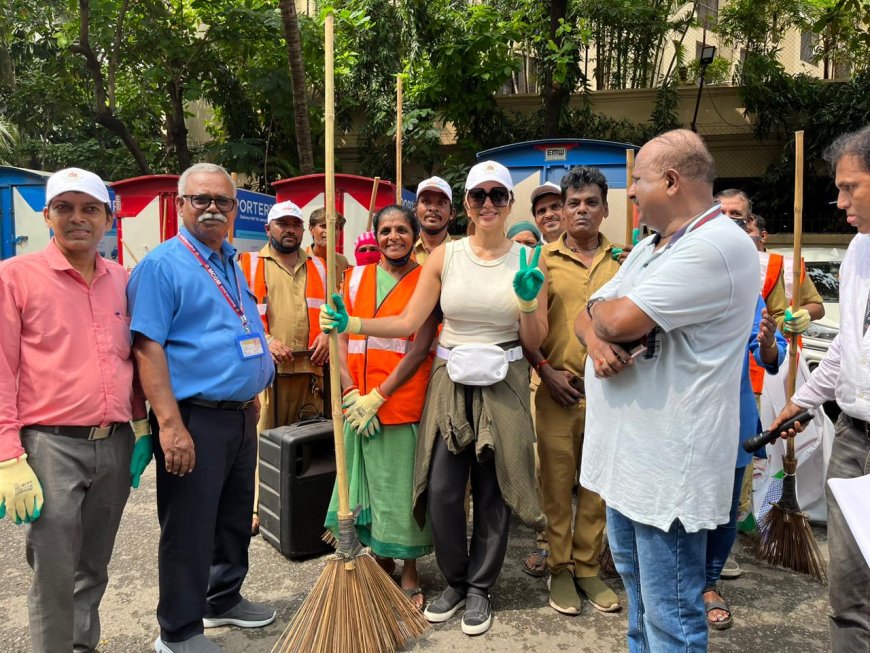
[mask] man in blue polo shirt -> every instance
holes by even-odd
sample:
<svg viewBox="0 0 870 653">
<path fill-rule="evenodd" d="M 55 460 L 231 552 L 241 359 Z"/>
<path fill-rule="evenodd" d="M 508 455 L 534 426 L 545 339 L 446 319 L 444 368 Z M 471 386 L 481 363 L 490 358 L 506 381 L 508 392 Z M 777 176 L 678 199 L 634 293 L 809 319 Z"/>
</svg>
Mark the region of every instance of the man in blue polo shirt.
<svg viewBox="0 0 870 653">
<path fill-rule="evenodd" d="M 180 175 L 176 203 L 184 225 L 177 236 L 154 249 L 133 271 L 128 287 L 135 355 L 143 388 L 151 406 L 151 425 L 161 444 L 156 448 L 158 513 L 161 529 L 158 564 L 160 596 L 157 613 L 161 631 L 153 647 L 159 653 L 212 653 L 222 650 L 203 635 L 204 627 L 231 625 L 243 627 L 265 626 L 275 619 L 275 610 L 243 599 L 239 591 L 247 573 L 256 456 L 257 394 L 272 382 L 274 373 L 256 303 L 235 261 L 236 250 L 224 240 L 237 208 L 235 185 L 222 166 L 196 164 Z"/>
</svg>

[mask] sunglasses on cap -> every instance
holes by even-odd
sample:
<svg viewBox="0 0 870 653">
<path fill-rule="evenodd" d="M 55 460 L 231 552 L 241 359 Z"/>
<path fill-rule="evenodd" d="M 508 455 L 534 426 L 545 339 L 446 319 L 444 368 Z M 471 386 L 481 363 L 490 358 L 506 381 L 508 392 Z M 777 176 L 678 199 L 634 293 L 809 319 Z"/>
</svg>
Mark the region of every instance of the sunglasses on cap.
<svg viewBox="0 0 870 653">
<path fill-rule="evenodd" d="M 497 186 L 487 191 L 481 188 L 474 188 L 466 192 L 466 196 L 469 206 L 476 209 L 482 208 L 487 198 L 491 200 L 493 206 L 499 208 L 506 207 L 510 201 L 511 193 L 506 188 Z"/>
<path fill-rule="evenodd" d="M 193 208 L 199 210 L 206 210 L 213 201 L 217 209 L 224 212 L 232 210 L 235 205 L 237 200 L 233 198 L 222 196 L 215 197 L 208 195 L 183 195 L 182 197 L 188 200 Z"/>
</svg>

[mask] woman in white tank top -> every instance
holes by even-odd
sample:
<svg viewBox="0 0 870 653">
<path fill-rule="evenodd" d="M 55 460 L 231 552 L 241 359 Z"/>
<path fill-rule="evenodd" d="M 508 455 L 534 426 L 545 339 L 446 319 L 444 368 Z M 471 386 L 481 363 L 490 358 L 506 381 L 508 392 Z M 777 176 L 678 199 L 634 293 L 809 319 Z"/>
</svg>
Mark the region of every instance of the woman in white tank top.
<svg viewBox="0 0 870 653">
<path fill-rule="evenodd" d="M 416 332 L 439 304 L 444 317 L 438 352 L 429 383 L 424 414 L 421 420 L 415 466 L 415 516 L 424 521 L 427 507 L 431 519 L 436 558 L 449 586 L 426 607 L 425 616 L 432 622 L 445 622 L 465 605 L 461 629 L 468 635 L 484 634 L 491 624 L 490 590 L 495 583 L 506 553 L 510 510 L 540 531 L 546 521 L 538 504 L 533 452 L 534 434 L 529 405 L 529 370 L 519 345 L 533 351 L 539 347 L 547 333 L 545 270 L 538 266 L 539 249 L 534 252 L 506 238 L 504 227 L 514 201 L 509 170 L 497 162 L 487 161 L 473 166 L 466 181 L 464 207 L 475 228 L 472 236 L 456 241 L 446 241 L 428 256 L 411 299 L 400 316 L 361 320 L 348 314 L 337 295 L 335 311 L 325 305 L 321 310 L 321 326 L 324 332 L 334 329 L 384 338 L 406 337 Z M 505 350 L 502 372 L 483 373 L 485 383 L 453 381 L 465 377 L 448 370 L 446 360 L 459 345 L 489 345 L 486 356 L 469 355 L 470 366 L 493 367 L 485 362 L 500 357 L 496 344 Z M 470 477 L 474 506 L 474 521 L 470 551 L 466 540 L 465 489 Z"/>
</svg>

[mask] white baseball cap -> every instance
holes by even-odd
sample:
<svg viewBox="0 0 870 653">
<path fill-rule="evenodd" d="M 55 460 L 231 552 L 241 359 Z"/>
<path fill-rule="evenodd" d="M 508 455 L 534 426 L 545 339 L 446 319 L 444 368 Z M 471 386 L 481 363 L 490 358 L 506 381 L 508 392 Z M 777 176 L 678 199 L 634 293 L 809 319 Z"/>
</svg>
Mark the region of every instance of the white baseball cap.
<svg viewBox="0 0 870 653">
<path fill-rule="evenodd" d="M 530 199 L 532 210 L 534 210 L 535 201 L 542 195 L 551 194 L 555 194 L 561 196 L 561 187 L 554 183 L 549 181 L 537 187 L 531 192 Z"/>
<path fill-rule="evenodd" d="M 439 192 L 443 194 L 452 202 L 452 191 L 450 186 L 444 179 L 434 176 L 424 180 L 419 183 L 416 192 L 416 197 L 419 198 L 422 192 L 429 190 Z"/>
<path fill-rule="evenodd" d="M 509 191 L 513 191 L 513 182 L 509 170 L 503 165 L 495 161 L 484 161 L 473 166 L 469 172 L 465 185 L 465 190 L 470 190 L 485 182 L 492 181 L 499 183 Z"/>
<path fill-rule="evenodd" d="M 78 168 L 68 168 L 56 172 L 50 176 L 46 184 L 46 195 L 45 206 L 49 207 L 51 200 L 63 193 L 72 191 L 84 193 L 105 204 L 110 204 L 109 192 L 101 178 L 94 173 Z"/>
<path fill-rule="evenodd" d="M 273 220 L 284 217 L 292 217 L 303 221 L 302 209 L 290 200 L 274 204 L 269 211 L 266 222 L 267 226 Z"/>
</svg>

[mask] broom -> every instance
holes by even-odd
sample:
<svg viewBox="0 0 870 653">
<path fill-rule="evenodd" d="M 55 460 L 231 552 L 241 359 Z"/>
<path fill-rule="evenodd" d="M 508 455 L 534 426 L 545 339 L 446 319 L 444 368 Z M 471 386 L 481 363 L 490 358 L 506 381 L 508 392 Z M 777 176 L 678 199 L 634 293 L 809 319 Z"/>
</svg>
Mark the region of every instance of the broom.
<svg viewBox="0 0 870 653">
<path fill-rule="evenodd" d="M 403 123 L 403 84 L 401 72 L 396 78 L 396 146 L 395 150 L 396 160 L 396 177 L 395 204 L 402 205 L 402 157 Z"/>
<path fill-rule="evenodd" d="M 372 225 L 376 207 L 377 197 L 380 181 L 380 177 L 374 177 L 368 214 L 366 230 L 367 232 L 372 230 Z"/>
<path fill-rule="evenodd" d="M 756 557 L 761 561 L 787 568 L 823 581 L 826 575 L 825 562 L 813 536 L 807 515 L 801 511 L 797 498 L 796 485 L 796 471 L 797 463 L 793 438 L 788 438 L 783 466 L 784 474 L 781 497 L 771 508 L 760 523 L 759 536 L 754 547 Z M 796 158 L 795 167 L 794 228 L 793 272 L 791 310 L 795 311 L 800 308 L 800 284 L 802 269 L 801 250 L 804 146 L 804 131 L 797 131 L 795 135 Z M 793 333 L 789 335 L 789 372 L 787 380 L 787 398 L 791 398 L 795 390 L 798 360 L 798 335 Z"/>
<path fill-rule="evenodd" d="M 353 515 L 349 507 L 348 488 L 340 395 L 338 335 L 334 330 L 329 336 L 329 360 L 333 427 L 336 457 L 338 494 L 339 544 L 335 553 L 328 558 L 324 570 L 279 641 L 272 649 L 272 653 L 392 653 L 423 633 L 428 626 L 427 621 L 397 585 L 361 547 L 355 532 Z M 334 109 L 333 15 L 327 15 L 325 23 L 325 59 L 326 63 L 325 100 L 325 203 L 327 214 L 327 286 L 330 298 L 335 288 L 335 250 Z"/>
</svg>

